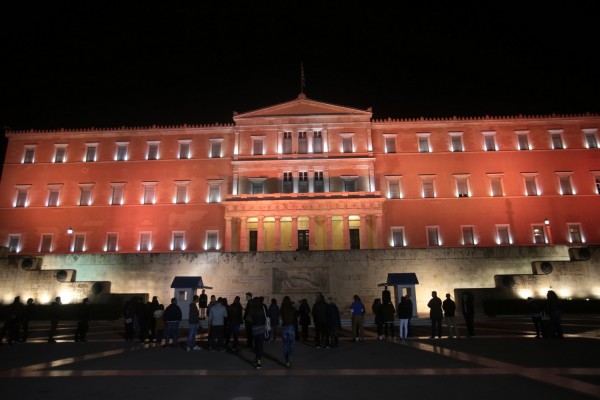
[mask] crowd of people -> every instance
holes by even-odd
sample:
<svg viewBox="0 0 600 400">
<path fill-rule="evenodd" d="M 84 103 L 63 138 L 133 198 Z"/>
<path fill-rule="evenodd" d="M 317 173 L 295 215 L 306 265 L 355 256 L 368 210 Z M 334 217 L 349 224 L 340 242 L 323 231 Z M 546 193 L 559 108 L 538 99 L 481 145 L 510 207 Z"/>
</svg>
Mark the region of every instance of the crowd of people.
<svg viewBox="0 0 600 400">
<path fill-rule="evenodd" d="M 210 300 L 203 289 L 201 295 L 194 295 L 188 309 L 183 311 L 174 297 L 166 308 L 155 295 L 149 302 L 144 303 L 140 297 L 135 297 L 125 303 L 123 313 L 125 340 L 145 342 L 163 348 L 179 346 L 180 322 L 185 319 L 189 320 L 185 346 L 186 351 L 202 350 L 197 340 L 201 321 L 205 319 L 208 330 L 207 348 L 211 351 L 228 351 L 237 352 L 241 333 L 245 330 L 245 345 L 254 351 L 256 368 L 260 370 L 264 343 L 281 339 L 286 366 L 290 368 L 296 341 L 309 342 L 309 325 L 314 327 L 314 348 L 338 347 L 341 324 L 340 310 L 331 297 L 326 300 L 322 293 L 317 293 L 312 306 L 305 297 L 296 304 L 288 296 L 284 296 L 280 306 L 274 297 L 266 305 L 264 297 L 254 297 L 249 291 L 245 297 L 246 304 L 242 305 L 240 296 L 236 296 L 231 304 L 225 297 L 210 296 Z M 392 303 L 390 291 L 385 287 L 380 298 L 374 299 L 372 309 L 378 340 L 406 340 L 412 337 L 410 322 L 413 316 L 414 305 L 409 294 L 402 296 L 396 306 Z M 562 338 L 560 301 L 555 291 L 549 290 L 546 301 L 528 298 L 527 303 L 536 332 L 536 338 Z M 10 345 L 17 342 L 26 342 L 29 336 L 29 324 L 35 308 L 34 300 L 29 298 L 24 305 L 18 295 L 12 304 L 6 307 L 6 314 L 0 337 L 0 345 L 6 336 Z M 456 304 L 449 292 L 443 302 L 434 290 L 427 305 L 430 310 L 431 332 L 430 339 L 442 338 L 442 321 L 445 320 L 449 339 L 460 337 L 456 321 Z M 350 306 L 352 341 L 359 342 L 364 341 L 365 306 L 356 294 Z M 77 325 L 72 339 L 76 342 L 86 342 L 90 316 L 90 301 L 86 298 L 77 306 Z M 460 303 L 468 337 L 474 336 L 474 295 L 469 291 L 463 291 Z M 61 314 L 62 301 L 57 296 L 50 306 L 48 343 L 54 343 Z M 398 337 L 394 331 L 396 316 L 399 320 Z"/>
</svg>

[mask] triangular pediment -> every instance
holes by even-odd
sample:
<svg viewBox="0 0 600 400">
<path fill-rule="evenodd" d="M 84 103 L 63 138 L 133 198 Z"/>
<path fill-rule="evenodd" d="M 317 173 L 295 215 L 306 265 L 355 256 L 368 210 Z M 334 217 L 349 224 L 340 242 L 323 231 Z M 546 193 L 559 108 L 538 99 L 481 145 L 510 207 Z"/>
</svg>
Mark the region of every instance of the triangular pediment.
<svg viewBox="0 0 600 400">
<path fill-rule="evenodd" d="M 260 109 L 240 114 L 234 116 L 234 120 L 250 118 L 257 118 L 305 116 L 334 115 L 341 116 L 345 115 L 350 116 L 362 116 L 370 118 L 373 113 L 369 110 L 361 110 L 354 108 L 341 106 L 308 99 L 305 95 L 301 94 L 298 98 L 291 101 Z"/>
</svg>

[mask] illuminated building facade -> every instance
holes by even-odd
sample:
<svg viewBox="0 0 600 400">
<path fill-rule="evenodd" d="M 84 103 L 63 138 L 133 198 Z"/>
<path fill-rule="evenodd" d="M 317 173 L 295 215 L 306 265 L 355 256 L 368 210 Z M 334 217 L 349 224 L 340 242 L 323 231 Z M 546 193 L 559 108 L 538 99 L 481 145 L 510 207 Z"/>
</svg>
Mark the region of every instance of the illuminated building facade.
<svg viewBox="0 0 600 400">
<path fill-rule="evenodd" d="M 222 125 L 43 131 L 9 131 L 7 152 L 0 189 L 0 243 L 14 254 L 83 253 L 190 252 L 218 251 L 227 252 L 452 247 L 475 246 L 586 245 L 600 243 L 600 169 L 599 135 L 600 115 L 588 115 L 385 120 L 373 119 L 372 112 L 310 100 L 302 94 L 292 101 L 242 114 L 233 114 L 233 124 Z"/>
</svg>

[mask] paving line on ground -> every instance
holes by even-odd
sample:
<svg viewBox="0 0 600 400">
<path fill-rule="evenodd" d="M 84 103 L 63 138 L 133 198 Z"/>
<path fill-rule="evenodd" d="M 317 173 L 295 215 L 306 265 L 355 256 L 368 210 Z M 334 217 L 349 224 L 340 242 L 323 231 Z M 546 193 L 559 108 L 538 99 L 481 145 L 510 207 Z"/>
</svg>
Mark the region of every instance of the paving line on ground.
<svg viewBox="0 0 600 400">
<path fill-rule="evenodd" d="M 409 346 L 420 350 L 444 356 L 458 360 L 476 364 L 506 372 L 510 374 L 524 377 L 537 382 L 556 386 L 596 397 L 600 397 L 600 386 L 581 381 L 563 376 L 561 375 L 568 375 L 569 368 L 552 368 L 550 373 L 547 368 L 523 367 L 517 365 L 480 356 L 435 345 L 413 341 L 414 342 L 400 342 L 401 345 Z M 583 375 L 596 375 L 599 370 L 598 368 L 586 369 L 588 373 Z"/>
</svg>

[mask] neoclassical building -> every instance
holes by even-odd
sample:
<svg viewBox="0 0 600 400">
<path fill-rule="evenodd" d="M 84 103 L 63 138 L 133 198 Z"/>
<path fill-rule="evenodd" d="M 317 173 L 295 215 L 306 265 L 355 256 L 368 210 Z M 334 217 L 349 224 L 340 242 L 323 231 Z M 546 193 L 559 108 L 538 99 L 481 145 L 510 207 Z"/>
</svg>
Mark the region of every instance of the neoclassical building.
<svg viewBox="0 0 600 400">
<path fill-rule="evenodd" d="M 44 131 L 7 131 L 8 145 L 0 189 L 0 245 L 8 247 L 10 253 L 31 254 L 173 252 L 239 252 L 487 246 L 600 244 L 600 184 L 599 115 L 514 116 L 440 119 L 374 119 L 371 109 L 364 110 L 312 100 L 301 94 L 295 100 L 233 116 L 233 123 L 196 126 L 164 126 Z"/>
</svg>

